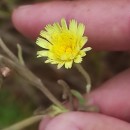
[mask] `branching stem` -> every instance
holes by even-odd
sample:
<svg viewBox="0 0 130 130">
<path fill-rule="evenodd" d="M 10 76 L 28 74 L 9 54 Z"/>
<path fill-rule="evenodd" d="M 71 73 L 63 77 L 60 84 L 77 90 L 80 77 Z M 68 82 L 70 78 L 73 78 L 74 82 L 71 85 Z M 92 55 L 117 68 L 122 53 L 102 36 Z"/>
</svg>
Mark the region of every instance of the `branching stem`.
<svg viewBox="0 0 130 130">
<path fill-rule="evenodd" d="M 26 66 L 20 63 L 19 62 L 18 58 L 12 53 L 4 43 L 1 38 L 0 40 L 0 46 L 1 48 L 9 58 L 6 57 L 2 55 L 0 55 L 0 63 L 4 64 L 18 73 L 19 75 L 30 83 L 30 85 L 34 86 L 40 90 L 44 94 L 49 98 L 47 99 L 50 99 L 55 105 L 64 110 L 65 108 L 60 102 L 46 87 L 39 78 L 32 73 Z"/>
</svg>

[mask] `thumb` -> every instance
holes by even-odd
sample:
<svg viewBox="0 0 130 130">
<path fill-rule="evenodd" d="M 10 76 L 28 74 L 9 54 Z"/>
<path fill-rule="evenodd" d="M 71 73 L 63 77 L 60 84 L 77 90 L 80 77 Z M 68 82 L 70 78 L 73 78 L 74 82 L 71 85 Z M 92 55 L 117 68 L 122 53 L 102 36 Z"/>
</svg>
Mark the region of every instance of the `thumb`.
<svg viewBox="0 0 130 130">
<path fill-rule="evenodd" d="M 58 116 L 50 121 L 46 124 L 45 125 L 44 121 L 41 123 L 40 128 L 39 130 L 130 130 L 130 124 L 122 121 L 115 118 L 114 118 L 107 116 L 99 114 L 91 113 L 75 112 L 69 112 L 71 113 L 66 113 Z"/>
</svg>

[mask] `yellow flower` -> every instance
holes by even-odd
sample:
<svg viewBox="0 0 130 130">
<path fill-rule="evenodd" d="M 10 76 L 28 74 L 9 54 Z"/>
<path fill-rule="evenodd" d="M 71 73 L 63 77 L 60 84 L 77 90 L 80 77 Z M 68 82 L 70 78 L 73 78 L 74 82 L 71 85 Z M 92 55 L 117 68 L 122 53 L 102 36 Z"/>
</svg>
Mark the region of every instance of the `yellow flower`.
<svg viewBox="0 0 130 130">
<path fill-rule="evenodd" d="M 85 30 L 85 26 L 81 23 L 77 24 L 77 21 L 75 20 L 71 20 L 68 28 L 65 19 L 61 19 L 61 25 L 58 23 L 54 23 L 53 25 L 47 24 L 44 31 L 43 29 L 40 33 L 40 37 L 37 38 L 36 43 L 39 46 L 45 49 L 37 52 L 37 57 L 47 57 L 47 59 L 45 62 L 45 63 L 58 64 L 57 68 L 61 68 L 64 64 L 66 69 L 71 68 L 73 62 L 77 63 L 81 63 L 82 61 L 82 56 L 83 58 L 86 54 L 86 50 L 87 51 L 91 50 L 91 47 L 89 47 L 83 48 L 88 39 L 86 36 L 83 36 Z"/>
</svg>

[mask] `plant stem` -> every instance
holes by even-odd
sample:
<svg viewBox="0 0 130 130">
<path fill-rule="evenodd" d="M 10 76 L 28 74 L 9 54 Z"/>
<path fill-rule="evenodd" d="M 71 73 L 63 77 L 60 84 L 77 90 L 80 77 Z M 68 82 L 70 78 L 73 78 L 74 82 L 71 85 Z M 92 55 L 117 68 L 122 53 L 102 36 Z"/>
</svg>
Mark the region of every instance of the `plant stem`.
<svg viewBox="0 0 130 130">
<path fill-rule="evenodd" d="M 1 48 L 10 59 L 16 62 L 18 62 L 18 60 L 16 56 L 12 53 L 4 43 L 0 37 L 0 46 Z"/>
<path fill-rule="evenodd" d="M 64 106 L 60 103 L 61 102 L 57 100 L 53 95 L 45 86 L 41 81 L 40 79 L 36 77 L 33 73 L 26 68 L 26 67 L 14 62 L 7 58 L 1 55 L 0 56 L 0 63 L 2 63 L 9 67 L 10 68 L 14 70 L 23 78 L 28 81 L 31 85 L 36 87 L 44 93 L 52 102 L 60 108 L 64 110 L 65 109 Z"/>
<path fill-rule="evenodd" d="M 63 98 L 67 98 L 68 96 L 70 105 L 70 110 L 72 110 L 73 112 L 74 108 L 73 99 L 70 87 L 69 86 L 64 80 L 58 80 L 58 84 L 62 86 L 63 88 Z"/>
<path fill-rule="evenodd" d="M 86 92 L 89 93 L 91 89 L 91 80 L 89 75 L 87 71 L 83 68 L 81 64 L 75 64 L 75 66 L 78 70 L 84 77 L 85 78 L 87 83 L 86 88 Z"/>
<path fill-rule="evenodd" d="M 18 56 L 19 62 L 23 65 L 25 65 L 22 55 L 22 49 L 20 45 L 21 44 L 17 44 L 18 52 Z"/>
<path fill-rule="evenodd" d="M 49 99 L 57 106 L 62 109 L 65 110 L 65 108 L 61 103 L 46 87 L 39 78 L 32 73 L 26 66 L 20 63 L 19 62 L 18 58 L 12 53 L 4 43 L 1 38 L 0 41 L 0 46 L 5 53 L 9 58 L 8 58 L 4 56 L 0 55 L 0 63 L 2 63 L 9 67 L 10 68 L 14 70 L 23 78 L 28 81 L 31 85 L 36 87 L 37 88 L 41 91 L 42 91 L 42 93 L 46 95 L 48 98 Z"/>
</svg>

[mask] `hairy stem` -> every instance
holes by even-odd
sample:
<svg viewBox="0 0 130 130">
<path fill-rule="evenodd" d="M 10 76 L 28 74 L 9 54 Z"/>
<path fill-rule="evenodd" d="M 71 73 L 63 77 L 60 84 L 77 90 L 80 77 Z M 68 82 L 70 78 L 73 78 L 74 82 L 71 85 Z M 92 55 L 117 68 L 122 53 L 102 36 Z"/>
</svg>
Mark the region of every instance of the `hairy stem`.
<svg viewBox="0 0 130 130">
<path fill-rule="evenodd" d="M 75 64 L 75 65 L 79 72 L 83 75 L 86 80 L 87 83 L 86 88 L 87 93 L 89 93 L 91 89 L 91 81 L 90 77 L 88 73 L 81 65 L 82 64 Z"/>
</svg>

